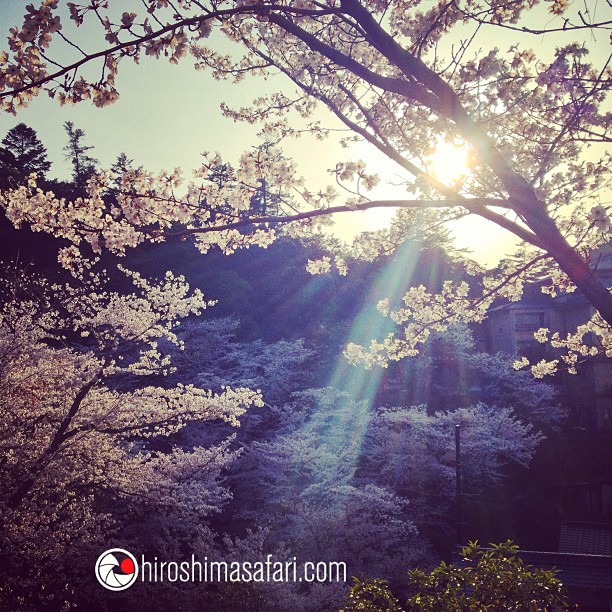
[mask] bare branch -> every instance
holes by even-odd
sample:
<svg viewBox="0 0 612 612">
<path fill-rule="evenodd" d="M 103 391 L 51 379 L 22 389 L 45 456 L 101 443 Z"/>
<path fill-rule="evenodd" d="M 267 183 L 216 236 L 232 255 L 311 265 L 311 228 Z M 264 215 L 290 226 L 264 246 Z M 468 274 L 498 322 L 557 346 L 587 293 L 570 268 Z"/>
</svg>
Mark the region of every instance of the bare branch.
<svg viewBox="0 0 612 612">
<path fill-rule="evenodd" d="M 508 201 L 494 198 L 457 198 L 455 199 L 425 200 L 420 199 L 410 200 L 378 200 L 368 201 L 352 206 L 344 205 L 306 211 L 290 215 L 279 216 L 249 217 L 235 222 L 219 225 L 214 225 L 197 228 L 190 228 L 176 232 L 162 233 L 166 237 L 178 237 L 204 233 L 217 232 L 234 229 L 238 229 L 248 226 L 295 222 L 345 212 L 356 212 L 376 208 L 413 208 L 417 209 L 432 208 L 449 208 L 462 207 L 475 212 L 488 206 L 496 206 L 508 208 Z M 486 216 L 492 211 L 485 211 Z"/>
</svg>

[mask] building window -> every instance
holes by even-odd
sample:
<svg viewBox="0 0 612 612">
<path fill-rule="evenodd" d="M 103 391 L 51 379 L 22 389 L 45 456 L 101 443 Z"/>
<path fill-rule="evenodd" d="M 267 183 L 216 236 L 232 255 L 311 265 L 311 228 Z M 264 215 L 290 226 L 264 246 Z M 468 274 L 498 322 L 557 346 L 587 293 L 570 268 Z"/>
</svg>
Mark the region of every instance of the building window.
<svg viewBox="0 0 612 612">
<path fill-rule="evenodd" d="M 515 313 L 515 327 L 516 331 L 535 331 L 544 326 L 544 312 L 523 312 L 521 313 Z"/>
<path fill-rule="evenodd" d="M 526 357 L 532 364 L 546 358 L 546 349 L 545 345 L 541 344 L 534 340 L 530 340 L 526 341 L 516 341 L 517 355 Z"/>
</svg>

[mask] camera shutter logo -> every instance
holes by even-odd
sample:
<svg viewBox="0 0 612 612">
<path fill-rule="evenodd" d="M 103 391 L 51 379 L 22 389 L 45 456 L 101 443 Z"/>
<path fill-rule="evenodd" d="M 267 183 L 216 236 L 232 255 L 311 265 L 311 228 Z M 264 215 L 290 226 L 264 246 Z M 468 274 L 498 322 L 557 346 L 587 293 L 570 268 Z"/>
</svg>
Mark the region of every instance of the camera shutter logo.
<svg viewBox="0 0 612 612">
<path fill-rule="evenodd" d="M 95 566 L 95 573 L 98 580 L 105 588 L 114 591 L 119 591 L 127 589 L 136 581 L 138 573 L 138 565 L 134 556 L 129 552 L 123 549 L 115 548 L 106 551 L 99 556 Z"/>
</svg>

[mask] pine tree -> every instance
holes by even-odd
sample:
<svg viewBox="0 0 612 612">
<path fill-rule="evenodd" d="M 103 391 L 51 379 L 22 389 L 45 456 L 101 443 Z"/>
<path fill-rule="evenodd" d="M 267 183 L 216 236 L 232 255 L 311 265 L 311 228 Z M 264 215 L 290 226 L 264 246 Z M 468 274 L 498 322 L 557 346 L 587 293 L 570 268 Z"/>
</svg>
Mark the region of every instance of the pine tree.
<svg viewBox="0 0 612 612">
<path fill-rule="evenodd" d="M 271 186 L 270 182 L 265 177 L 261 177 L 258 182 L 258 186 L 255 193 L 251 199 L 248 214 L 251 215 L 272 216 L 280 214 L 281 194 Z M 286 159 L 280 150 L 275 150 L 274 148 L 278 141 L 266 141 L 255 148 L 257 159 L 263 161 L 267 158 L 271 157 L 278 161 L 282 161 Z"/>
<path fill-rule="evenodd" d="M 39 139 L 35 130 L 20 122 L 5 135 L 0 150 L 0 187 L 15 187 L 26 183 L 30 173 L 36 173 L 39 179 L 44 178 L 51 165 L 47 158 L 47 153 L 46 149 Z"/>
<path fill-rule="evenodd" d="M 110 169 L 111 172 L 114 176 L 113 183 L 115 187 L 119 189 L 121 186 L 121 179 L 123 174 L 129 171 L 135 170 L 134 163 L 134 159 L 128 158 L 125 152 L 121 152 Z M 143 168 L 140 165 L 138 169 Z"/>
<path fill-rule="evenodd" d="M 83 144 L 83 140 L 85 133 L 82 129 L 76 128 L 71 121 L 64 122 L 64 128 L 68 136 L 68 143 L 64 148 L 65 154 L 65 158 L 70 161 L 73 167 L 73 179 L 75 184 L 79 187 L 85 187 L 88 180 L 95 171 L 98 160 L 88 155 L 88 151 L 95 147 Z"/>
</svg>

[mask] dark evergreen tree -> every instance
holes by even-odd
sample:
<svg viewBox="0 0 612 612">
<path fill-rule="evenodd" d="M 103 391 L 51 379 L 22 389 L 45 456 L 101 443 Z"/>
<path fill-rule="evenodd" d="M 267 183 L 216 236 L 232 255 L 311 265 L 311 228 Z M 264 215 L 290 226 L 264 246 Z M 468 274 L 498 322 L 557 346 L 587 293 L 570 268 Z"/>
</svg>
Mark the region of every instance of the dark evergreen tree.
<svg viewBox="0 0 612 612">
<path fill-rule="evenodd" d="M 275 216 L 279 215 L 280 195 L 271 191 L 268 182 L 265 178 L 262 178 L 254 196 L 252 198 L 250 204 L 249 215 L 270 216 Z"/>
<path fill-rule="evenodd" d="M 131 170 L 135 170 L 134 160 L 127 157 L 126 153 L 122 152 L 117 156 L 116 161 L 111 166 L 110 170 L 114 176 L 113 182 L 116 187 L 119 188 L 121 187 L 121 178 L 123 174 Z M 138 169 L 142 169 L 142 166 L 139 166 Z"/>
<path fill-rule="evenodd" d="M 280 214 L 280 206 L 282 199 L 281 195 L 265 178 L 261 178 L 255 193 L 251 199 L 248 216 L 276 216 Z M 281 152 L 273 149 L 278 142 L 266 141 L 255 148 L 259 157 L 261 155 L 272 156 L 275 161 L 282 161 L 285 159 Z"/>
<path fill-rule="evenodd" d="M 206 179 L 216 184 L 220 189 L 229 181 L 234 180 L 234 171 L 230 164 L 225 163 L 213 166 Z M 199 204 L 202 208 L 209 209 L 211 220 L 218 220 L 222 223 L 237 220 L 234 216 L 232 207 L 227 203 L 212 207 L 205 198 Z"/>
<path fill-rule="evenodd" d="M 39 139 L 35 130 L 20 122 L 5 135 L 0 150 L 0 188 L 16 187 L 26 183 L 30 173 L 36 173 L 39 179 L 44 179 L 52 163 L 47 160 L 47 153 L 46 149 Z"/>
<path fill-rule="evenodd" d="M 68 143 L 64 148 L 65 154 L 65 158 L 71 162 L 73 169 L 73 180 L 77 187 L 81 188 L 85 186 L 87 181 L 95 171 L 98 160 L 90 156 L 87 152 L 95 147 L 83 143 L 85 132 L 79 128 L 76 128 L 72 122 L 68 121 L 64 123 L 64 127 L 68 136 Z"/>
</svg>

